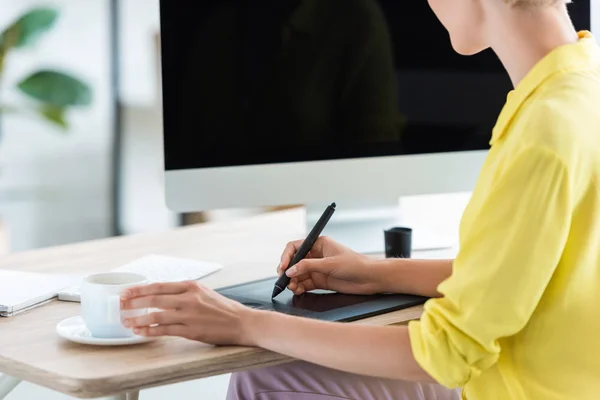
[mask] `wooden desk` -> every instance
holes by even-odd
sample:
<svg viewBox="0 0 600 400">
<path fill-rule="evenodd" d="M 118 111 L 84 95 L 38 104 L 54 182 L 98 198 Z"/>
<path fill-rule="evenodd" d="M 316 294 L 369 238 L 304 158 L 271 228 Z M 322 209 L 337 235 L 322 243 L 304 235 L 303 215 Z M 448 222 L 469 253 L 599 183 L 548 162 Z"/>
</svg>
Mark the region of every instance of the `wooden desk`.
<svg viewBox="0 0 600 400">
<path fill-rule="evenodd" d="M 136 392 L 141 389 L 290 361 L 287 357 L 263 349 L 236 347 L 217 347 L 177 338 L 163 338 L 144 345 L 108 348 L 79 345 L 60 339 L 55 332 L 57 322 L 80 313 L 78 304 L 56 301 L 12 318 L 0 318 L 0 372 L 7 374 L 0 383 L 0 399 L 3 385 L 6 393 L 22 379 L 78 398 L 92 398 L 112 395 L 116 399 L 128 398 L 124 393 L 131 393 L 130 398 L 137 398 Z M 127 262 L 150 253 L 169 255 L 221 262 L 226 268 L 202 280 L 209 286 L 215 288 L 257 279 L 274 276 L 281 252 L 288 241 L 305 237 L 304 213 L 298 209 L 263 215 L 236 222 L 207 224 L 182 228 L 159 234 L 148 234 L 117 238 L 11 255 L 0 259 L 0 268 L 28 271 L 84 274 L 108 271 Z M 421 306 L 364 320 L 356 323 L 384 325 L 403 323 L 420 316 Z"/>
</svg>

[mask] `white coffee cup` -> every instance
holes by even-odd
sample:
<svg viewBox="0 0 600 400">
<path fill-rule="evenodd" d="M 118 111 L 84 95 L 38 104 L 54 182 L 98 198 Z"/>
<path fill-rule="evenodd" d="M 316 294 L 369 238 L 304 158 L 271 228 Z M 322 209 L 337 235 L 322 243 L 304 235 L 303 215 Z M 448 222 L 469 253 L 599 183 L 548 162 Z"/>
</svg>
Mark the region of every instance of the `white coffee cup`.
<svg viewBox="0 0 600 400">
<path fill-rule="evenodd" d="M 82 316 L 87 327 L 93 337 L 100 338 L 122 338 L 135 336 L 131 329 L 124 327 L 122 323 L 123 318 L 140 316 L 148 313 L 147 309 L 129 310 L 121 311 L 120 294 L 127 288 L 149 283 L 147 278 L 138 274 L 127 272 L 111 272 L 91 275 L 83 279 L 80 291 L 81 295 L 81 306 Z"/>
</svg>

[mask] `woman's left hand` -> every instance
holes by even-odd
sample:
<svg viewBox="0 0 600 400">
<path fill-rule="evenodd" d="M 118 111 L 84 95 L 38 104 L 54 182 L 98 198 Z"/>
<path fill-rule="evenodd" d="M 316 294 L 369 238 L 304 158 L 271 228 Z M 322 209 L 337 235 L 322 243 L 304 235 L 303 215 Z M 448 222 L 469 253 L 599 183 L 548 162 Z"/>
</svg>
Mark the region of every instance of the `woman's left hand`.
<svg viewBox="0 0 600 400">
<path fill-rule="evenodd" d="M 133 309 L 153 308 L 162 310 L 138 317 L 125 319 L 122 324 L 131 329 L 138 335 L 145 336 L 176 336 L 211 344 L 220 345 L 252 345 L 247 336 L 244 327 L 246 319 L 250 318 L 253 310 L 223 296 L 195 282 L 181 282 L 177 283 L 158 283 L 126 289 L 122 295 L 121 306 L 122 310 Z"/>
</svg>

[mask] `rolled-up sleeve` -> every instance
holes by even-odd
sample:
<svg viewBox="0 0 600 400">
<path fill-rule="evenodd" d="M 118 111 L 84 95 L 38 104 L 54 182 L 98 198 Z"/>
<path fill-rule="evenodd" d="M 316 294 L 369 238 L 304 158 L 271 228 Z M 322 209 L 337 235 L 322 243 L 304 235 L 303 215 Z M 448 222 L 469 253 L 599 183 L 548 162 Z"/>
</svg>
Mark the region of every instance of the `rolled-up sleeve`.
<svg viewBox="0 0 600 400">
<path fill-rule="evenodd" d="M 493 177 L 493 183 L 485 194 L 477 193 L 477 201 L 470 205 L 469 223 L 461 225 L 460 251 L 454 263 L 452 275 L 437 288 L 443 297 L 429 300 L 420 321 L 410 322 L 409 328 L 412 351 L 420 366 L 442 385 L 452 388 L 464 386 L 468 381 L 496 363 L 502 350 L 498 339 L 517 334 L 527 323 L 540 300 L 559 262 L 568 236 L 573 206 L 569 173 L 563 162 L 551 151 L 538 148 L 525 148 Z"/>
</svg>

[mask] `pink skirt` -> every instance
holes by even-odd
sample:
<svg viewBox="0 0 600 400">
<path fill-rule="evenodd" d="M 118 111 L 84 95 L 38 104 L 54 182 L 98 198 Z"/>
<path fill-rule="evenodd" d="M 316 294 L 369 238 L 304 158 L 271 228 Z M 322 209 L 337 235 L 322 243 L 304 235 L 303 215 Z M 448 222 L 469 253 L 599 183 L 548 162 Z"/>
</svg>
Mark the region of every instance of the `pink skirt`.
<svg viewBox="0 0 600 400">
<path fill-rule="evenodd" d="M 294 362 L 276 366 L 250 370 L 233 374 L 230 383 L 227 400 L 403 400 L 461 400 L 461 391 L 449 389 L 437 384 L 410 382 L 361 376 L 333 370 L 303 362 Z"/>
</svg>

